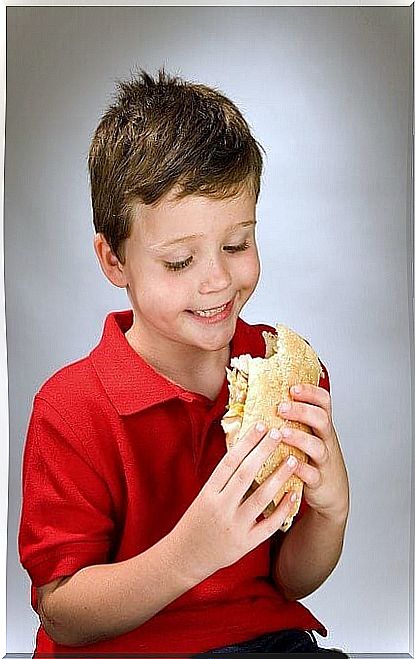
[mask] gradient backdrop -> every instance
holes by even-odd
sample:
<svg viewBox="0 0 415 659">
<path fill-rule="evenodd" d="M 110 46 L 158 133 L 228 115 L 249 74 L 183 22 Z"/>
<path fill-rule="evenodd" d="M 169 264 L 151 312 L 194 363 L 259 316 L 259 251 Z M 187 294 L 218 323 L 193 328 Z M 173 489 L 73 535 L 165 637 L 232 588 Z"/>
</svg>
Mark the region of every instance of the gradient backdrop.
<svg viewBox="0 0 415 659">
<path fill-rule="evenodd" d="M 169 71 L 219 88 L 239 105 L 268 154 L 258 212 L 262 275 L 258 290 L 241 315 L 249 322 L 284 322 L 307 338 L 327 365 L 331 377 L 334 420 L 341 441 L 351 480 L 352 508 L 343 557 L 331 578 L 305 602 L 331 631 L 323 645 L 343 647 L 348 652 L 408 652 L 410 629 L 410 494 L 412 430 L 410 348 L 412 325 L 410 150 L 412 118 L 412 8 L 400 7 L 7 7 L 7 83 L 5 233 L 6 301 L 10 410 L 10 468 L 7 582 L 7 652 L 32 652 L 38 619 L 30 607 L 29 579 L 19 563 L 16 542 L 21 500 L 21 455 L 33 396 L 43 381 L 64 364 L 86 355 L 99 340 L 106 312 L 129 307 L 126 293 L 109 285 L 95 260 L 86 161 L 90 138 L 114 90 L 114 81 L 140 65 L 153 74 L 163 63 Z"/>
</svg>

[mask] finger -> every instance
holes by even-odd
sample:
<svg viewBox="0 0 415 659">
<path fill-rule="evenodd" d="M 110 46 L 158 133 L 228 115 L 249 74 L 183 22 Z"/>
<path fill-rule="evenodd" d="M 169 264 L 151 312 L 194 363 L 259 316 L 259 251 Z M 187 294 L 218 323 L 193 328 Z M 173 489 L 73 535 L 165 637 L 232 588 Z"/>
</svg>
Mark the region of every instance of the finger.
<svg viewBox="0 0 415 659">
<path fill-rule="evenodd" d="M 320 407 L 326 410 L 330 417 L 331 415 L 331 409 L 332 403 L 330 394 L 325 388 L 306 383 L 294 385 L 290 388 L 290 394 L 294 400 L 303 401 Z M 297 387 L 300 391 L 294 391 Z"/>
<path fill-rule="evenodd" d="M 270 474 L 260 486 L 244 502 L 240 507 L 242 513 L 247 515 L 253 525 L 256 519 L 276 495 L 295 471 L 299 461 L 293 456 L 288 456 L 272 474 Z"/>
<path fill-rule="evenodd" d="M 298 421 L 312 428 L 319 436 L 324 437 L 329 436 L 332 425 L 331 424 L 331 420 L 326 410 L 316 406 L 307 404 L 308 403 L 283 401 L 278 407 L 278 415 L 287 420 Z"/>
<path fill-rule="evenodd" d="M 299 463 L 294 473 L 303 481 L 305 485 L 311 489 L 315 489 L 321 485 L 321 473 L 319 469 L 311 465 L 301 461 Z"/>
<path fill-rule="evenodd" d="M 252 484 L 256 475 L 267 460 L 272 456 L 281 440 L 281 434 L 277 431 L 277 436 L 273 437 L 270 431 L 263 438 L 243 459 L 231 475 L 221 492 L 226 498 L 226 506 L 230 502 L 234 503 L 236 509 L 249 488 Z"/>
<path fill-rule="evenodd" d="M 254 543 L 258 543 L 268 538 L 278 530 L 281 528 L 288 516 L 290 516 L 294 511 L 296 507 L 297 495 L 295 492 L 289 491 L 282 499 L 270 516 L 259 522 L 254 525 L 250 532 L 253 536 Z"/>
<path fill-rule="evenodd" d="M 257 425 L 253 424 L 243 436 L 239 440 L 236 444 L 229 449 L 214 469 L 208 481 L 215 492 L 219 492 L 223 489 L 242 461 L 264 437 L 267 433 L 268 429 L 265 425 L 263 430 L 258 430 Z"/>
<path fill-rule="evenodd" d="M 284 443 L 296 447 L 308 456 L 315 463 L 319 466 L 325 465 L 329 457 L 329 452 L 326 444 L 322 439 L 311 434 L 294 428 L 284 427 L 281 431 Z"/>
</svg>

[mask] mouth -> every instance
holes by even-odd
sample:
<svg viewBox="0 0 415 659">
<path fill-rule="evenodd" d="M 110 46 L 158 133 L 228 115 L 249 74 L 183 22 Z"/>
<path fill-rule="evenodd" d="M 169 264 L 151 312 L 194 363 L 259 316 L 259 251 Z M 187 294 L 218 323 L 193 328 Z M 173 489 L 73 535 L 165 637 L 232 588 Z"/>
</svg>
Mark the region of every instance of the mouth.
<svg viewBox="0 0 415 659">
<path fill-rule="evenodd" d="M 232 308 L 235 297 L 234 297 L 229 301 L 220 306 L 212 308 L 200 310 L 187 310 L 187 312 L 199 318 L 210 318 L 221 319 L 228 316 Z"/>
</svg>

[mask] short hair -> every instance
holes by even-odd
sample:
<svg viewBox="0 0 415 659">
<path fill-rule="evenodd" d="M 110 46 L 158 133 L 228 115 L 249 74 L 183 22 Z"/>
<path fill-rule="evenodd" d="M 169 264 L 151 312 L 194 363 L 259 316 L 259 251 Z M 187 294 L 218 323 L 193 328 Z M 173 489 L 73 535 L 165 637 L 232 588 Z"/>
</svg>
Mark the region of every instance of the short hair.
<svg viewBox="0 0 415 659">
<path fill-rule="evenodd" d="M 103 234 L 111 249 L 121 263 L 125 262 L 124 244 L 131 232 L 133 212 L 137 202 L 153 206 L 174 188 L 178 190 L 176 198 L 181 199 L 188 195 L 195 194 L 222 199 L 233 197 L 247 187 L 258 200 L 263 162 L 261 152 L 265 150 L 253 137 L 247 122 L 236 105 L 217 89 L 184 80 L 168 74 L 161 67 L 157 80 L 141 69 L 139 74 L 128 81 L 117 81 L 118 96 L 103 116 L 93 136 L 88 158 L 93 216 L 95 231 Z"/>
</svg>

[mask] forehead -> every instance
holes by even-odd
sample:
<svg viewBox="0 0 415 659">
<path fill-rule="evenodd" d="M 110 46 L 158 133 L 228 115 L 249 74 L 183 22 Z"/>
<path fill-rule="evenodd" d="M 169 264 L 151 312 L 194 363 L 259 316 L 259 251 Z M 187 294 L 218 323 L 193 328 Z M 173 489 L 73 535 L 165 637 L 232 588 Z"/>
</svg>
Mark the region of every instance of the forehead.
<svg viewBox="0 0 415 659">
<path fill-rule="evenodd" d="M 242 225 L 249 226 L 255 219 L 256 197 L 248 191 L 243 191 L 237 196 L 226 199 L 217 199 L 210 197 L 198 195 L 189 195 L 179 200 L 171 194 L 155 205 L 149 206 L 142 204 L 137 204 L 133 213 L 133 227 L 131 237 L 146 247 L 160 247 L 188 236 L 201 237 L 213 233 L 224 234 L 238 228 L 244 229 Z"/>
</svg>

